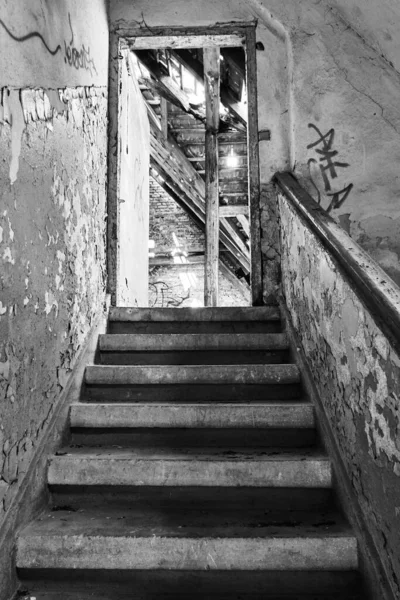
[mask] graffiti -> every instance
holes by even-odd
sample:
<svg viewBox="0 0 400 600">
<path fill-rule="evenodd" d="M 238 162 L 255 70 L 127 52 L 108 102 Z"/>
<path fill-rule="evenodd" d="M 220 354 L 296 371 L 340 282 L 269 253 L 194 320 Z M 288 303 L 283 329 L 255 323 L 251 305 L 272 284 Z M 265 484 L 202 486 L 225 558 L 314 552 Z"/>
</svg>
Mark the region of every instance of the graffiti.
<svg viewBox="0 0 400 600">
<path fill-rule="evenodd" d="M 0 18 L 0 24 L 4 29 L 9 36 L 15 41 L 20 43 L 25 42 L 33 38 L 38 38 L 42 43 L 46 49 L 48 53 L 54 56 L 62 50 L 61 45 L 58 45 L 53 51 L 49 46 L 44 38 L 39 32 L 35 31 L 29 33 L 23 36 L 17 36 L 13 34 L 4 22 Z"/>
<path fill-rule="evenodd" d="M 181 296 L 177 293 L 181 286 L 170 286 L 163 281 L 157 281 L 153 283 L 149 283 L 149 290 L 150 294 L 149 303 L 150 307 L 166 308 L 177 307 L 181 306 L 185 300 L 190 299 L 190 290 L 188 290 L 186 296 Z"/>
<path fill-rule="evenodd" d="M 74 33 L 71 21 L 70 12 L 68 15 L 72 38 L 68 45 L 66 41 L 64 41 L 65 52 L 65 56 L 64 61 L 71 66 L 78 70 L 82 69 L 90 71 L 91 76 L 93 70 L 97 75 L 97 70 L 93 58 L 91 58 L 91 52 L 89 47 L 87 48 L 82 44 L 81 48 L 79 49 L 74 46 Z"/>
<path fill-rule="evenodd" d="M 94 60 L 91 56 L 91 49 L 82 44 L 80 48 L 74 47 L 74 33 L 72 25 L 70 13 L 69 12 L 68 17 L 72 37 L 70 42 L 64 41 L 64 52 L 65 50 L 64 62 L 78 70 L 83 69 L 89 71 L 91 75 L 95 72 L 97 76 L 97 71 Z M 22 36 L 18 36 L 13 33 L 5 23 L 4 21 L 0 19 L 0 24 L 10 37 L 10 38 L 19 43 L 23 43 L 29 41 L 30 39 L 37 38 L 41 41 L 47 52 L 54 57 L 60 52 L 62 52 L 62 48 L 60 44 L 53 50 L 52 50 L 41 33 L 34 31 Z"/>
<path fill-rule="evenodd" d="M 311 181 L 317 193 L 318 203 L 321 204 L 321 193 L 311 174 L 311 166 L 316 165 L 319 169 L 322 179 L 326 196 L 330 199 L 330 203 L 326 211 L 329 212 L 340 207 L 345 202 L 353 188 L 352 183 L 336 191 L 332 190 L 332 180 L 337 179 L 338 175 L 337 170 L 346 168 L 350 166 L 349 163 L 337 161 L 338 151 L 333 149 L 335 131 L 332 127 L 325 135 L 313 124 L 308 124 L 309 128 L 315 130 L 319 137 L 315 142 L 310 143 L 307 147 L 308 150 L 314 149 L 319 159 L 311 158 L 307 161 Z"/>
</svg>

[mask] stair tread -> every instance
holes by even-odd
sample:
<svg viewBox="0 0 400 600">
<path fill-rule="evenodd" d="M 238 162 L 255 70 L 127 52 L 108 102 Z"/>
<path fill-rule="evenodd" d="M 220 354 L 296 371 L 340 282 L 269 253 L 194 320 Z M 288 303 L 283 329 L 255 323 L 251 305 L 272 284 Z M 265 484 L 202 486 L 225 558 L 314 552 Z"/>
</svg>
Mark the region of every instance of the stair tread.
<svg viewBox="0 0 400 600">
<path fill-rule="evenodd" d="M 77 403 L 72 405 L 70 411 L 70 422 L 72 427 L 102 427 L 106 428 L 127 427 L 183 427 L 187 428 L 226 427 L 236 428 L 293 427 L 301 428 L 314 427 L 314 409 L 312 404 L 308 402 L 274 402 L 256 404 L 230 403 L 202 403 L 190 404 L 186 403 L 176 404 L 170 402 L 140 403 L 95 403 Z"/>
<path fill-rule="evenodd" d="M 287 335 L 280 333 L 215 333 L 211 334 L 201 333 L 177 333 L 167 334 L 163 333 L 145 334 L 128 334 L 105 334 L 99 336 L 99 345 L 100 351 L 145 351 L 166 350 L 170 351 L 179 350 L 193 351 L 206 350 L 235 350 L 239 352 L 243 350 L 257 350 L 288 349 L 289 345 Z"/>
<path fill-rule="evenodd" d="M 195 448 L 161 448 L 157 447 L 129 448 L 108 447 L 102 446 L 97 448 L 90 447 L 66 447 L 61 449 L 56 453 L 55 458 L 75 458 L 103 460 L 142 460 L 155 461 L 159 460 L 182 461 L 235 461 L 239 462 L 243 460 L 247 462 L 252 461 L 266 462 L 271 461 L 300 461 L 313 460 L 329 462 L 329 457 L 322 450 L 315 448 L 298 448 L 264 448 L 259 449 L 249 448 L 232 448 L 228 450 L 221 448 L 207 448 L 203 449 Z"/>
<path fill-rule="evenodd" d="M 300 383 L 300 373 L 296 364 L 270 364 L 266 365 L 252 364 L 235 364 L 231 365 L 155 365 L 147 366 L 125 365 L 93 365 L 85 368 L 85 380 L 87 384 L 123 385 L 136 384 L 140 385 L 163 384 L 225 384 L 237 384 Z"/>
<path fill-rule="evenodd" d="M 265 514 L 260 510 L 255 510 L 251 507 L 233 511 L 227 509 L 225 517 L 219 510 L 216 515 L 208 511 L 194 510 L 190 504 L 184 510 L 180 504 L 175 511 L 171 506 L 166 509 L 163 504 L 146 506 L 145 499 L 137 503 L 118 504 L 80 508 L 74 511 L 57 507 L 55 511 L 47 510 L 40 517 L 25 528 L 21 534 L 22 538 L 37 536 L 135 537 L 200 538 L 246 538 L 257 539 L 267 537 L 277 538 L 306 537 L 354 537 L 350 527 L 338 511 L 328 510 L 319 512 L 311 511 L 294 511 L 289 514 L 285 511 L 273 511 Z"/>
</svg>

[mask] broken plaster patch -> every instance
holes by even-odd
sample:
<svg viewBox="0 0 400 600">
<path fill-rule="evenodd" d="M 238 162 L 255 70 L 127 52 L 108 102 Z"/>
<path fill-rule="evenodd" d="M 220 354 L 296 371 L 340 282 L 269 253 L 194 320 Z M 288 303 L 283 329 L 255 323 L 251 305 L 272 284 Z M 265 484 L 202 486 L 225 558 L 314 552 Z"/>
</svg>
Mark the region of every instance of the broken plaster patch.
<svg viewBox="0 0 400 600">
<path fill-rule="evenodd" d="M 22 143 L 22 135 L 25 128 L 25 122 L 24 113 L 21 102 L 19 90 L 10 90 L 9 97 L 9 108 L 11 116 L 11 125 L 12 129 L 11 138 L 11 152 L 10 175 L 10 182 L 12 186 L 16 181 L 19 168 L 19 161 Z"/>
</svg>

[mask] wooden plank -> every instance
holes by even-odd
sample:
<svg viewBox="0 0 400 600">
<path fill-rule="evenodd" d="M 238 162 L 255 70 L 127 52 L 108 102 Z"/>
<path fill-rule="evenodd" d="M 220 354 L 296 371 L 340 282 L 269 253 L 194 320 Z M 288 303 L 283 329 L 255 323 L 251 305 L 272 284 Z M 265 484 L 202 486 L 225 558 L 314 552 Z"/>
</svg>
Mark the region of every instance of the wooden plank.
<svg viewBox="0 0 400 600">
<path fill-rule="evenodd" d="M 141 49 L 154 49 L 205 48 L 236 47 L 245 45 L 245 36 L 241 34 L 236 34 L 211 35 L 203 35 L 159 36 L 128 38 L 129 45 L 132 50 Z"/>
<path fill-rule="evenodd" d="M 169 137 L 168 136 L 168 108 L 167 101 L 165 98 L 161 98 L 161 126 L 162 132 L 165 138 Z"/>
<path fill-rule="evenodd" d="M 219 214 L 220 218 L 225 217 L 236 217 L 239 215 L 249 216 L 249 208 L 247 204 L 245 205 L 228 205 L 219 207 Z"/>
<path fill-rule="evenodd" d="M 248 218 L 246 216 L 239 214 L 236 217 L 242 226 L 243 229 L 247 236 L 250 236 L 250 226 Z"/>
<path fill-rule="evenodd" d="M 218 149 L 218 139 L 220 100 L 220 47 L 204 48 L 204 76 L 206 107 L 206 131 L 205 135 L 206 181 L 205 205 L 206 211 L 206 240 L 204 286 L 204 306 L 218 306 L 218 273 L 219 251 L 219 219 L 218 215 L 219 203 Z"/>
<path fill-rule="evenodd" d="M 249 183 L 250 227 L 251 251 L 251 281 L 252 303 L 255 307 L 263 304 L 262 283 L 261 231 L 260 214 L 260 191 L 259 166 L 258 121 L 257 76 L 256 49 L 256 42 L 255 27 L 249 27 L 247 32 L 246 41 L 246 69 L 248 100 L 248 161 Z"/>
</svg>

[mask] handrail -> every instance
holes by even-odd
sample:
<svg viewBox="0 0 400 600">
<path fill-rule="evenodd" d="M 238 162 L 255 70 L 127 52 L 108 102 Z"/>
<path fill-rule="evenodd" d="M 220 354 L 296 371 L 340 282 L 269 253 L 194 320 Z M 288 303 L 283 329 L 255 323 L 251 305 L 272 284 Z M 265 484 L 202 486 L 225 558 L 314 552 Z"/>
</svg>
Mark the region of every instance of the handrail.
<svg viewBox="0 0 400 600">
<path fill-rule="evenodd" d="M 399 352 L 400 348 L 400 289 L 385 272 L 313 199 L 301 186 L 293 174 L 287 172 L 275 174 L 274 180 L 280 189 L 313 231 L 321 241 L 325 247 L 336 260 L 361 298 L 379 327 Z"/>
</svg>

